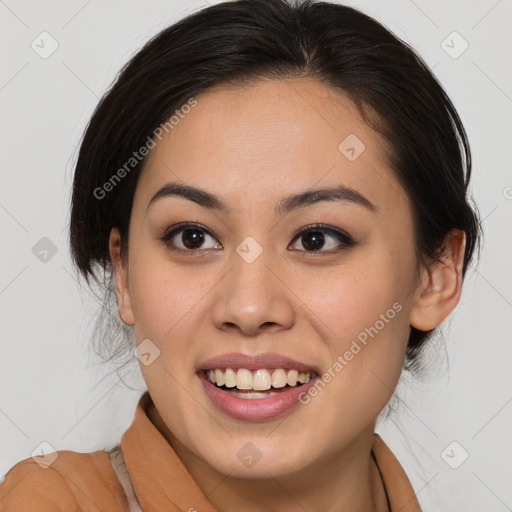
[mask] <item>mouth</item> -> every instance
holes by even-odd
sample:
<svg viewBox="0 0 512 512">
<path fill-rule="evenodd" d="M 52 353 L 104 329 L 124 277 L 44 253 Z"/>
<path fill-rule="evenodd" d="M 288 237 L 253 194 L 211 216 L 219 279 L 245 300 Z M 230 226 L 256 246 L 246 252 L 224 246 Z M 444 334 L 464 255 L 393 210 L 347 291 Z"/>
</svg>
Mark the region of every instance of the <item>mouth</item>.
<svg viewBox="0 0 512 512">
<path fill-rule="evenodd" d="M 255 370 L 244 368 L 216 368 L 203 370 L 203 377 L 217 388 L 232 396 L 244 399 L 264 399 L 284 393 L 294 388 L 299 388 L 319 375 L 313 371 L 300 371 L 296 369 L 278 368 L 263 368 Z"/>
<path fill-rule="evenodd" d="M 196 369 L 196 373 L 208 398 L 217 411 L 237 420 L 248 421 L 262 421 L 271 420 L 290 412 L 301 402 L 301 397 L 307 394 L 308 389 L 316 384 L 320 377 L 320 368 L 280 354 L 259 352 L 254 354 L 232 353 L 220 355 L 202 362 Z"/>
<path fill-rule="evenodd" d="M 317 367 L 311 366 L 278 354 L 261 354 L 250 355 L 238 353 L 220 355 L 202 363 L 196 372 L 205 393 L 216 410 L 234 419 L 242 421 L 267 421 L 272 420 L 292 411 L 301 403 L 301 397 L 306 395 L 308 391 L 320 379 L 320 371 Z"/>
</svg>

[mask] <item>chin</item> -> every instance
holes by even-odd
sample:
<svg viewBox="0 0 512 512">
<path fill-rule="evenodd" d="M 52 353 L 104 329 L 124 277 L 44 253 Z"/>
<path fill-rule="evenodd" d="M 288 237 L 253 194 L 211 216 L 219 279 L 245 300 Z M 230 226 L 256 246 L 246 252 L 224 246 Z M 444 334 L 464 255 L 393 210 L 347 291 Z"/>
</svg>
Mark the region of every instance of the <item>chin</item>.
<svg viewBox="0 0 512 512">
<path fill-rule="evenodd" d="M 238 441 L 225 449 L 219 449 L 208 453 L 203 460 L 218 472 L 231 478 L 248 479 L 267 479 L 271 476 L 276 477 L 285 476 L 303 470 L 311 461 L 305 457 L 311 457 L 311 451 L 299 451 L 284 447 L 272 449 L 267 440 L 266 447 L 264 438 L 254 441 Z M 258 448 L 263 445 L 263 449 Z M 231 455 L 226 456 L 227 452 Z"/>
</svg>

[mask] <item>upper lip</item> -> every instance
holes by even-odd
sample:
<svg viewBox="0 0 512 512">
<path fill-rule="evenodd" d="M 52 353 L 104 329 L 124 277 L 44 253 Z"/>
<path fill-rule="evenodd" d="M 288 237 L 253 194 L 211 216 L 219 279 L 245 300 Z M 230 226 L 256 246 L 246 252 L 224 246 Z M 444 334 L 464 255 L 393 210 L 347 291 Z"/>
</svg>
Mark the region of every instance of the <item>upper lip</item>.
<svg viewBox="0 0 512 512">
<path fill-rule="evenodd" d="M 200 363 L 198 370 L 234 368 L 238 369 L 242 368 L 250 370 L 283 368 L 284 369 L 295 369 L 301 372 L 312 372 L 319 373 L 318 368 L 314 365 L 304 363 L 283 355 L 272 353 L 259 353 L 255 354 L 233 353 L 227 353 L 209 359 Z"/>
</svg>

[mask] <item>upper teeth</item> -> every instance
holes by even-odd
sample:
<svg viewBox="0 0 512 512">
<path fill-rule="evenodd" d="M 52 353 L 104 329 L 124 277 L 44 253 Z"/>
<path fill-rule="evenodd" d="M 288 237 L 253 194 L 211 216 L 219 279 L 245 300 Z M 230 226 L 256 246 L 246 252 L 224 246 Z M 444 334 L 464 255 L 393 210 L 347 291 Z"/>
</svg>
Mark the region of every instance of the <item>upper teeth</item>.
<svg viewBox="0 0 512 512">
<path fill-rule="evenodd" d="M 255 370 L 254 373 L 250 370 L 246 369 L 228 369 L 211 369 L 206 371 L 207 376 L 210 381 L 218 386 L 224 385 L 229 388 L 237 387 L 238 389 L 251 390 L 267 390 L 272 387 L 277 388 L 281 388 L 287 385 L 292 386 L 296 386 L 298 382 L 302 384 L 308 382 L 311 378 L 311 372 L 299 372 L 295 370 L 276 369 L 272 370 L 262 369 Z"/>
</svg>

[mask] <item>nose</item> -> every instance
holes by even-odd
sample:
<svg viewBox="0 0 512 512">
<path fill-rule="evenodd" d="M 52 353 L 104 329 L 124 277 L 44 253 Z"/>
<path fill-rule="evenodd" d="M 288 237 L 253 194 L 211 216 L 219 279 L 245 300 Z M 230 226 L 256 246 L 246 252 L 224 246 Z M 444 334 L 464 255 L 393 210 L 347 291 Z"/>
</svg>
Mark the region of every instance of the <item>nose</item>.
<svg viewBox="0 0 512 512">
<path fill-rule="evenodd" d="M 292 326 L 295 320 L 295 312 L 293 302 L 294 295 L 275 262 L 275 258 L 268 257 L 265 251 L 254 261 L 249 263 L 237 254 L 233 254 L 233 266 L 226 277 L 219 284 L 215 301 L 211 309 L 211 318 L 216 328 L 226 331 L 235 330 L 246 336 L 252 336 L 265 332 L 275 332 L 288 329 Z"/>
</svg>

